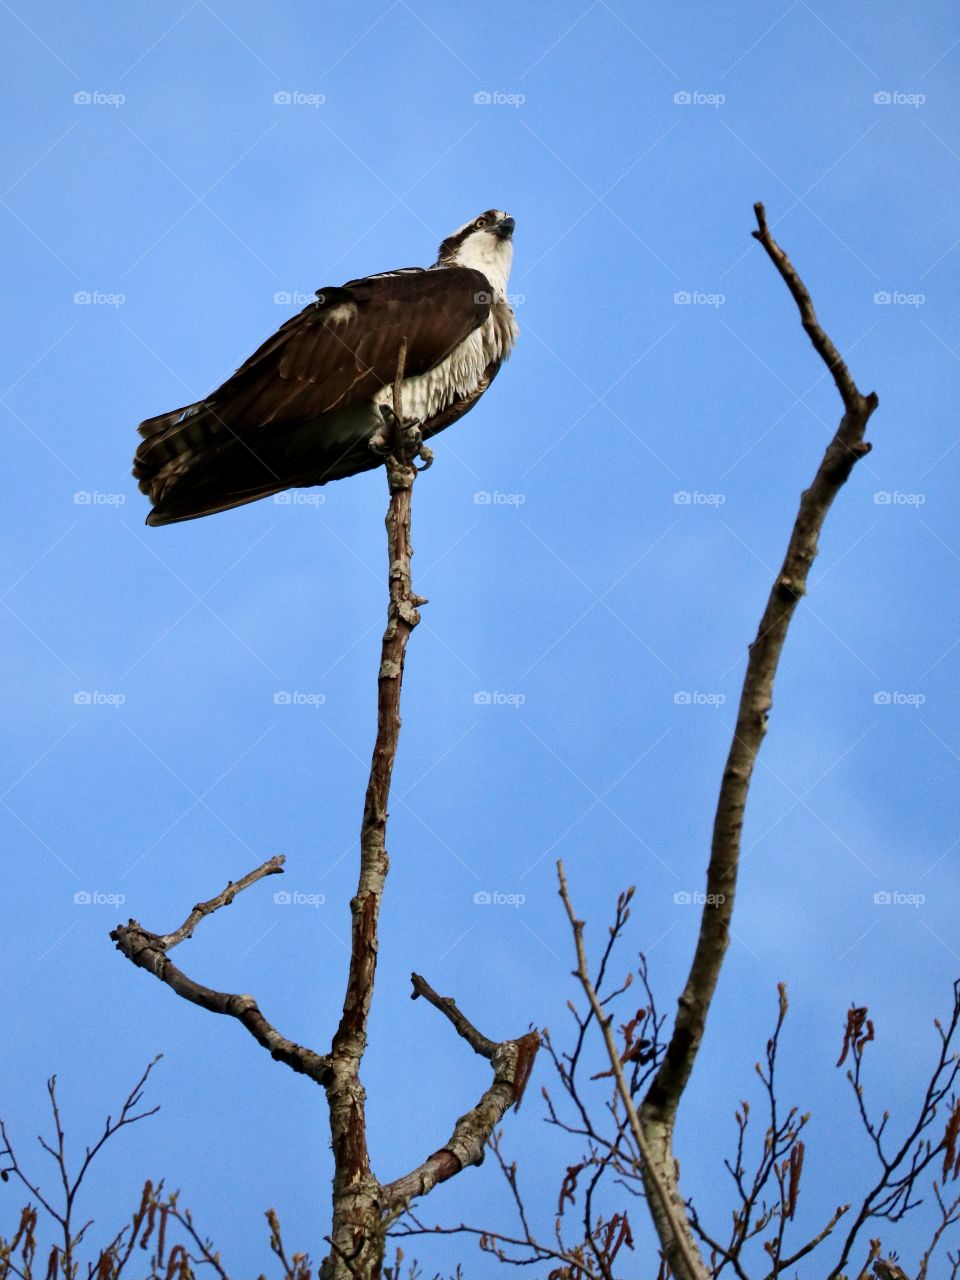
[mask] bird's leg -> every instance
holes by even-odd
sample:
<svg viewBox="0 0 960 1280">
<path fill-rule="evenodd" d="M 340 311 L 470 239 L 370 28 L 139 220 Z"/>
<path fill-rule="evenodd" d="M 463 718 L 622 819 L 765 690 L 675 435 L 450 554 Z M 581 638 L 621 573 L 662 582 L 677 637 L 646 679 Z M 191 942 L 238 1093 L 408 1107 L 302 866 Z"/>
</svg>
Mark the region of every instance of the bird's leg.
<svg viewBox="0 0 960 1280">
<path fill-rule="evenodd" d="M 376 405 L 382 424 L 368 442 L 368 448 L 379 456 L 386 457 L 398 447 L 402 453 L 412 460 L 422 456 L 426 467 L 433 461 L 432 453 L 423 445 L 422 422 L 419 418 L 409 418 L 398 424 L 397 418 L 392 408 L 386 405 Z"/>
<path fill-rule="evenodd" d="M 380 457 L 385 457 L 392 452 L 392 426 L 394 419 L 393 412 L 385 406 L 375 405 L 374 407 L 379 420 L 379 424 L 375 432 L 368 441 L 367 447 Z"/>
</svg>

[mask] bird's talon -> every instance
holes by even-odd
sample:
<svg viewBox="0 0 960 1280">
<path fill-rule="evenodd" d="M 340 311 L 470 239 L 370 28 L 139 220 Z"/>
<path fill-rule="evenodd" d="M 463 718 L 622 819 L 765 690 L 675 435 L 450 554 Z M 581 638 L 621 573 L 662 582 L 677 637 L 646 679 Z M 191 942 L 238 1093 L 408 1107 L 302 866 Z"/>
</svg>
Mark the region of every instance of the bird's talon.
<svg viewBox="0 0 960 1280">
<path fill-rule="evenodd" d="M 368 441 L 368 449 L 381 457 L 385 457 L 391 454 L 393 447 L 392 442 L 385 433 L 379 432 Z"/>
<path fill-rule="evenodd" d="M 420 454 L 423 446 L 423 437 L 421 429 L 422 423 L 420 419 L 408 419 L 403 424 L 401 435 L 401 444 L 404 452 L 415 458 Z"/>
</svg>

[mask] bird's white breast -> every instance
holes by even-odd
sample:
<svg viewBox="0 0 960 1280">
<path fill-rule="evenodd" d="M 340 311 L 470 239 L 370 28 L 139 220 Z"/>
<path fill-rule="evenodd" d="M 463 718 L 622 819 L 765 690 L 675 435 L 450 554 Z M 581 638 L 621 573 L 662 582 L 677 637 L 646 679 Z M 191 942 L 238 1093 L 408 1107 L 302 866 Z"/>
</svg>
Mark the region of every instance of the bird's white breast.
<svg viewBox="0 0 960 1280">
<path fill-rule="evenodd" d="M 403 418 L 416 418 L 425 421 L 448 406 L 453 401 L 474 391 L 491 362 L 506 359 L 519 333 L 512 310 L 505 301 L 496 301 L 484 324 L 470 333 L 445 359 L 426 373 L 404 380 L 402 386 Z M 375 404 L 392 406 L 392 386 L 384 386 L 374 398 Z"/>
</svg>

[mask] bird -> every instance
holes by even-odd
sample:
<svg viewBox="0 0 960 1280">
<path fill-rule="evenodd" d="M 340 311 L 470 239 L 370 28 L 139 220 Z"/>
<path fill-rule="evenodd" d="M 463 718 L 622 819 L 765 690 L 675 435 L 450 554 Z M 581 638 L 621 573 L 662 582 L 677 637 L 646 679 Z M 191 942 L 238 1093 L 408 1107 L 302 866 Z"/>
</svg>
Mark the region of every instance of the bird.
<svg viewBox="0 0 960 1280">
<path fill-rule="evenodd" d="M 223 512 L 294 487 L 321 485 L 384 465 L 394 432 L 393 387 L 402 354 L 401 410 L 404 439 L 420 444 L 460 419 L 479 402 L 515 345 L 520 331 L 506 292 L 512 261 L 515 219 L 503 210 L 491 209 L 459 227 L 442 241 L 434 265 L 380 272 L 317 291 L 315 299 L 271 336 L 220 386 L 202 400 L 142 421 L 132 473 L 152 505 L 145 523 L 160 526 Z"/>
</svg>

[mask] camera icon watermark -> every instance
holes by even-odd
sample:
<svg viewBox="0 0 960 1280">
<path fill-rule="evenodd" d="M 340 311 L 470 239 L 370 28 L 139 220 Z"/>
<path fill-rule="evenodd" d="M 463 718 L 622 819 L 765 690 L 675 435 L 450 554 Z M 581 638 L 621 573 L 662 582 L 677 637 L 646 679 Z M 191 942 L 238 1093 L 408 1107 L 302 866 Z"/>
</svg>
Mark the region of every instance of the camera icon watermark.
<svg viewBox="0 0 960 1280">
<path fill-rule="evenodd" d="M 73 303 L 77 305 L 110 306 L 117 308 L 125 304 L 127 296 L 123 293 L 98 291 L 78 290 L 73 293 Z"/>
<path fill-rule="evenodd" d="M 709 692 L 678 690 L 673 693 L 673 704 L 680 706 L 708 706 L 717 708 L 724 705 L 727 697 L 721 692 Z"/>
<path fill-rule="evenodd" d="M 873 894 L 873 901 L 875 905 L 909 906 L 918 908 L 926 902 L 926 896 L 922 893 L 908 893 L 900 891 L 879 891 Z"/>
<path fill-rule="evenodd" d="M 73 503 L 78 506 L 111 507 L 118 508 L 126 503 L 126 495 L 122 493 L 109 493 L 98 491 L 89 491 L 84 490 L 73 493 Z"/>
<path fill-rule="evenodd" d="M 875 105 L 888 106 L 908 106 L 916 109 L 925 104 L 928 98 L 922 93 L 907 93 L 900 91 L 878 91 L 873 94 L 873 101 Z"/>
<path fill-rule="evenodd" d="M 519 108 L 526 102 L 526 97 L 523 93 L 515 92 L 506 92 L 499 90 L 481 90 L 473 93 L 473 104 L 478 105 L 504 105 Z"/>
<path fill-rule="evenodd" d="M 280 105 L 306 106 L 317 108 L 325 104 L 327 100 L 325 94 L 314 92 L 305 92 L 297 90 L 278 91 L 273 94 L 273 104 Z"/>
<path fill-rule="evenodd" d="M 888 506 L 906 506 L 919 507 L 926 504 L 926 495 L 918 492 L 911 493 L 900 491 L 876 491 L 873 496 L 873 504 Z"/>
<path fill-rule="evenodd" d="M 678 91 L 673 94 L 673 104 L 680 105 L 707 106 L 717 109 L 726 103 L 726 95 L 719 92 L 707 93 L 700 91 Z"/>
<path fill-rule="evenodd" d="M 926 296 L 921 292 L 910 292 L 895 290 L 878 290 L 873 293 L 873 301 L 875 305 L 906 306 L 917 308 L 925 304 Z"/>
<path fill-rule="evenodd" d="M 73 101 L 74 105 L 91 106 L 108 106 L 117 109 L 126 102 L 126 95 L 122 93 L 109 93 L 98 90 L 92 91 L 78 91 L 73 94 Z"/>
<path fill-rule="evenodd" d="M 318 708 L 325 704 L 326 700 L 324 693 L 298 691 L 278 690 L 273 693 L 273 703 L 278 706 L 306 706 Z"/>
<path fill-rule="evenodd" d="M 694 491 L 675 491 L 673 495 L 673 505 L 700 506 L 718 508 L 726 503 L 726 495 L 718 492 L 703 492 L 695 489 Z"/>
<path fill-rule="evenodd" d="M 324 493 L 312 488 L 306 489 L 285 490 L 273 495 L 273 501 L 274 505 L 293 506 L 304 506 L 317 508 L 325 504 L 326 497 Z"/>
<path fill-rule="evenodd" d="M 922 693 L 881 690 L 875 692 L 873 696 L 873 704 L 879 706 L 907 706 L 918 708 L 926 703 L 926 696 Z"/>
<path fill-rule="evenodd" d="M 510 906 L 518 908 L 525 904 L 526 896 L 521 893 L 507 893 L 499 891 L 478 891 L 473 894 L 473 901 L 475 905 Z"/>
<path fill-rule="evenodd" d="M 476 691 L 473 695 L 473 703 L 478 706 L 506 706 L 518 708 L 526 703 L 526 697 L 523 693 L 515 692 L 511 693 L 496 691 Z"/>
<path fill-rule="evenodd" d="M 73 693 L 73 704 L 79 706 L 106 706 L 119 707 L 125 704 L 127 695 L 117 692 L 109 692 L 80 690 Z"/>
<path fill-rule="evenodd" d="M 674 305 L 710 306 L 716 309 L 725 304 L 726 296 L 719 292 L 709 292 L 694 290 L 679 290 L 674 292 L 673 297 Z"/>
<path fill-rule="evenodd" d="M 307 906 L 318 908 L 326 903 L 326 896 L 321 893 L 308 893 L 296 890 L 283 890 L 274 892 L 273 899 L 275 905 Z"/>
<path fill-rule="evenodd" d="M 526 495 L 522 493 L 510 493 L 498 491 L 476 491 L 473 496 L 474 505 L 495 506 L 504 506 L 518 508 L 526 503 Z"/>
</svg>

